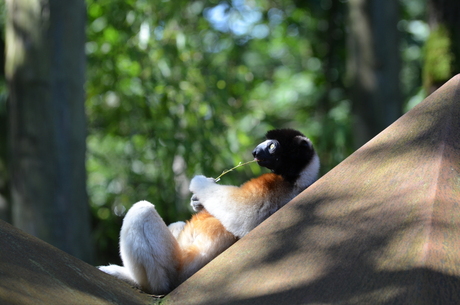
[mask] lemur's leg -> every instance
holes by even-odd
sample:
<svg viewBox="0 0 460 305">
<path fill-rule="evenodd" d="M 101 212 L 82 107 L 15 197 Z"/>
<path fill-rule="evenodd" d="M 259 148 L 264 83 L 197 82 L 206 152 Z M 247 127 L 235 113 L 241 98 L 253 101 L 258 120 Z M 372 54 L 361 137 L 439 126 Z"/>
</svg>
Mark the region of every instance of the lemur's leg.
<svg viewBox="0 0 460 305">
<path fill-rule="evenodd" d="M 180 265 L 181 251 L 176 239 L 166 225 L 155 209 L 154 205 L 146 201 L 140 201 L 133 205 L 124 218 L 120 236 L 120 252 L 124 267 L 116 266 L 106 266 L 99 269 L 128 282 L 130 276 L 134 283 L 139 285 L 142 290 L 155 294 L 164 294 L 170 292 L 178 283 L 178 268 Z"/>
</svg>

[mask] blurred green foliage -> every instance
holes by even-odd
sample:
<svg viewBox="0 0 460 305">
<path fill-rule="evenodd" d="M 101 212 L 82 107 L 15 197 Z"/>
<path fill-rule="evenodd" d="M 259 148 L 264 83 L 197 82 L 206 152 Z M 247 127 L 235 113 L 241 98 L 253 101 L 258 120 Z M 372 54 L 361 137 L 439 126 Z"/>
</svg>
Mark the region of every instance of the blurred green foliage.
<svg viewBox="0 0 460 305">
<path fill-rule="evenodd" d="M 431 51 L 426 53 L 424 67 L 423 66 L 424 80 L 424 86 L 427 92 L 429 90 L 430 84 L 437 83 L 443 83 L 445 80 L 450 78 L 453 73 L 455 56 L 452 52 L 452 46 L 451 35 L 448 29 L 443 24 L 433 29 L 432 33 L 426 42 L 426 48 Z"/>
<path fill-rule="evenodd" d="M 351 106 L 345 89 L 347 1 L 316 0 L 312 1 L 283 0 L 279 1 L 261 0 L 205 1 L 87 0 L 88 18 L 86 51 L 88 56 L 87 79 L 87 112 L 89 120 L 88 151 L 88 187 L 94 219 L 94 231 L 98 252 L 99 263 L 118 262 L 118 236 L 122 217 L 133 203 L 140 200 L 152 201 L 167 223 L 190 217 L 188 182 L 196 174 L 217 177 L 223 170 L 252 159 L 251 152 L 270 128 L 297 128 L 313 140 L 322 161 L 322 173 L 327 172 L 351 153 Z M 423 41 L 423 2 L 418 0 L 403 0 L 401 21 L 398 27 L 402 33 L 403 83 L 406 100 L 414 104 L 419 101 L 421 48 Z M 263 172 L 257 165 L 250 164 L 224 176 L 220 183 L 237 185 Z"/>
<path fill-rule="evenodd" d="M 350 103 L 347 99 L 342 78 L 345 68 L 345 41 L 344 28 L 346 13 L 344 2 L 312 1 L 308 4 L 294 1 L 238 0 L 231 2 L 199 1 L 87 0 L 88 19 L 86 52 L 88 56 L 87 111 L 89 122 L 88 151 L 88 187 L 94 219 L 94 232 L 101 262 L 116 262 L 119 229 L 122 217 L 134 202 L 145 199 L 153 203 L 167 223 L 188 218 L 190 214 L 188 184 L 190 178 L 197 174 L 216 177 L 224 170 L 252 158 L 251 151 L 269 129 L 289 127 L 299 129 L 314 141 L 322 161 L 323 174 L 350 154 Z M 255 164 L 239 169 L 223 177 L 220 183 L 238 185 L 264 171 Z"/>
<path fill-rule="evenodd" d="M 421 85 L 422 81 L 422 64 L 424 49 L 424 44 L 428 37 L 430 31 L 426 19 L 426 0 L 400 0 L 401 4 L 401 17 L 398 23 L 398 28 L 401 34 L 401 48 L 402 66 L 400 75 L 401 87 L 405 100 L 405 104 L 404 111 L 408 111 L 424 99 L 426 95 Z"/>
</svg>

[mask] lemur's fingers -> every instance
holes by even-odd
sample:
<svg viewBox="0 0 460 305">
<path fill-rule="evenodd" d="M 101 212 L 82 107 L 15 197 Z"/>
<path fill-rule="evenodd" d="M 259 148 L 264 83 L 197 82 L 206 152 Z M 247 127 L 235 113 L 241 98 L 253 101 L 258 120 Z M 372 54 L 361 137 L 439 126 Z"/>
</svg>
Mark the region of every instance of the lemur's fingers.
<svg viewBox="0 0 460 305">
<path fill-rule="evenodd" d="M 200 202 L 196 194 L 193 194 L 191 198 L 191 202 L 190 203 L 194 211 L 197 212 L 201 211 L 204 207 L 203 206 Z"/>
</svg>

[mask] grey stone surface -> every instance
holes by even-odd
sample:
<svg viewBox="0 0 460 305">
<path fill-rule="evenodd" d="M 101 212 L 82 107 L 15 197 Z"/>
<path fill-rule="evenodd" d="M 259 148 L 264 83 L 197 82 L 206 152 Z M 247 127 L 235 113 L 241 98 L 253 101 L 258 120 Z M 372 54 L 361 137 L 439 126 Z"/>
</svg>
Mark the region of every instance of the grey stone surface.
<svg viewBox="0 0 460 305">
<path fill-rule="evenodd" d="M 324 176 L 312 186 L 172 292 L 162 301 L 166 304 L 460 304 L 460 76 L 456 76 L 446 84 Z"/>
<path fill-rule="evenodd" d="M 42 304 L 50 305 L 55 304 L 127 304 L 153 304 L 155 299 L 132 288 L 128 285 L 100 271 L 96 268 L 26 233 L 0 220 L 0 304 L 29 304 L 33 305 Z"/>
</svg>

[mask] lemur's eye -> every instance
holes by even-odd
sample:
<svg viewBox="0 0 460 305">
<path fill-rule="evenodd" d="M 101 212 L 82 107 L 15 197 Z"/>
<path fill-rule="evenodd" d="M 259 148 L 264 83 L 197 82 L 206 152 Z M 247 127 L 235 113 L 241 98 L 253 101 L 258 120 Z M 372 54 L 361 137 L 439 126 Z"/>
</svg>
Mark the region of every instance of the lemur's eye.
<svg viewBox="0 0 460 305">
<path fill-rule="evenodd" d="M 276 146 L 273 142 L 269 147 L 270 150 L 274 150 Z"/>
</svg>

